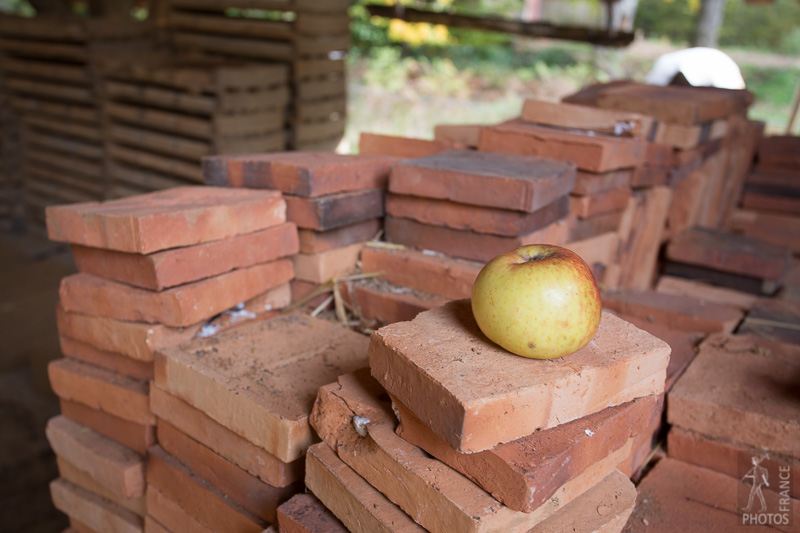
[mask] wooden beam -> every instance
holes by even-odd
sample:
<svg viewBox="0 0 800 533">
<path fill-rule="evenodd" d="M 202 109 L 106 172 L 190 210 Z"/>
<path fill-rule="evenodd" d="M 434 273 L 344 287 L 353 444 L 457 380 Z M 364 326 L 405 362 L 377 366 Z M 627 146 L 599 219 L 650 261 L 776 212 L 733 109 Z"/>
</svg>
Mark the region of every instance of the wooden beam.
<svg viewBox="0 0 800 533">
<path fill-rule="evenodd" d="M 409 22 L 422 22 L 460 28 L 499 32 L 534 37 L 567 40 L 586 42 L 597 45 L 622 47 L 629 45 L 634 39 L 633 33 L 627 32 L 619 32 L 614 35 L 610 34 L 605 30 L 571 26 L 558 26 L 545 22 L 527 22 L 488 16 L 484 17 L 478 17 L 439 12 L 434 12 L 407 7 L 397 4 L 393 6 L 373 5 L 366 6 L 371 16 L 376 16 L 400 19 Z"/>
</svg>

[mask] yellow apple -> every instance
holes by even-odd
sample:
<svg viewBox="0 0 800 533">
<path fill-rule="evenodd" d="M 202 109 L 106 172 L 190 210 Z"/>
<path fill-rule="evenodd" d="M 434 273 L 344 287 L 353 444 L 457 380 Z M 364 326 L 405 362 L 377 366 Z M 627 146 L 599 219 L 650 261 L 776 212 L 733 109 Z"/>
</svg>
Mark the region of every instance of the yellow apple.
<svg viewBox="0 0 800 533">
<path fill-rule="evenodd" d="M 558 358 L 573 353 L 588 344 L 595 336 L 601 318 L 601 297 L 595 279 L 588 265 L 575 252 L 559 246 L 541 244 L 524 246 L 497 256 L 485 265 L 477 277 L 472 290 L 472 309 L 479 328 L 491 340 L 512 353 L 529 358 L 546 359 Z"/>
</svg>

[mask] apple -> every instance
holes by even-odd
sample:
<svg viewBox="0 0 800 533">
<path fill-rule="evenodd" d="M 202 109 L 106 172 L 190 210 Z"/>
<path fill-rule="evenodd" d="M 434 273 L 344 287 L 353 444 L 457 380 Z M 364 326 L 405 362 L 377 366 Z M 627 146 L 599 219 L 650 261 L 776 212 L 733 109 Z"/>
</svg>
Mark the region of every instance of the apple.
<svg viewBox="0 0 800 533">
<path fill-rule="evenodd" d="M 512 353 L 529 358 L 552 359 L 568 355 L 587 345 L 595 336 L 601 318 L 601 299 L 598 287 L 590 268 L 575 252 L 559 246 L 543 244 L 535 244 L 521 247 L 497 256 L 484 266 L 477 277 L 472 290 L 472 310 L 480 330 L 491 340 Z"/>
</svg>

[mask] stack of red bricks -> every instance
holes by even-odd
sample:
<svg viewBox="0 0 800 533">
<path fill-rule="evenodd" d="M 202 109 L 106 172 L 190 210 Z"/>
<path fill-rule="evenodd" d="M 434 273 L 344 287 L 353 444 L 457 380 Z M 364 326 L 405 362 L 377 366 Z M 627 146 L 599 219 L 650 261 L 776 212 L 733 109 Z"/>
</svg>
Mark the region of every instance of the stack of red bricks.
<svg viewBox="0 0 800 533">
<path fill-rule="evenodd" d="M 282 191 L 287 204 L 287 219 L 299 227 L 300 253 L 293 257 L 296 279 L 293 285 L 293 297 L 299 300 L 332 279 L 343 277 L 355 270 L 363 244 L 381 234 L 384 211 L 384 200 L 390 167 L 397 158 L 375 155 L 344 155 L 321 152 L 291 152 L 236 156 L 216 156 L 203 159 L 205 179 L 208 184 L 276 190 Z"/>
<path fill-rule="evenodd" d="M 206 335 L 289 304 L 293 266 L 287 256 L 297 251 L 296 226 L 285 222 L 285 204 L 279 192 L 184 187 L 116 201 L 52 207 L 48 209 L 48 228 L 52 240 L 71 243 L 79 273 L 61 280 L 58 327 L 64 358 L 52 362 L 49 367 L 51 387 L 61 400 L 62 414 L 48 423 L 47 436 L 59 459 L 60 478 L 51 485 L 54 504 L 85 531 L 142 531 L 145 509 L 145 453 L 156 441 L 156 418 L 150 406 L 149 383 L 154 376 L 154 352 L 162 347 Z"/>
<path fill-rule="evenodd" d="M 157 419 L 159 445 L 148 449 L 146 530 L 176 532 L 260 532 L 277 521 L 277 507 L 295 494 L 302 492 L 306 449 L 317 439 L 309 424 L 309 417 L 318 389 L 367 363 L 367 338 L 342 326 L 294 312 L 265 320 L 251 322 L 219 335 L 160 350 L 155 358 L 155 378 L 150 391 L 150 405 Z"/>
<path fill-rule="evenodd" d="M 306 486 L 350 531 L 621 531 L 634 505 L 636 490 L 626 476 L 615 469 L 630 453 L 633 439 L 660 411 L 658 396 L 663 390 L 670 348 L 662 341 L 612 315 L 604 313 L 597 336 L 589 346 L 560 360 L 545 361 L 521 358 L 497 347 L 480 333 L 467 300 L 457 300 L 418 315 L 413 321 L 388 325 L 372 335 L 369 350 L 370 369 L 341 376 L 338 382 L 321 388 L 311 416 L 311 423 L 324 442 L 309 447 L 306 465 Z"/>
</svg>

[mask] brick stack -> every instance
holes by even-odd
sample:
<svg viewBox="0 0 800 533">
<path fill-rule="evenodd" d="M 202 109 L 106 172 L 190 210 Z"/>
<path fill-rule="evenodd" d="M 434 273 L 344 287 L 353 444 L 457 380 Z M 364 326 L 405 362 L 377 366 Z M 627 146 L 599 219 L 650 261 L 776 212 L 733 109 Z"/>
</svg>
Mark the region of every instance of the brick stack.
<svg viewBox="0 0 800 533">
<path fill-rule="evenodd" d="M 148 46 L 151 25 L 124 21 L 37 18 L 31 19 L 3 15 L 0 22 L 3 82 L 12 110 L 18 115 L 22 129 L 22 176 L 28 221 L 33 229 L 43 231 L 45 223 L 44 210 L 47 205 L 103 199 L 106 185 L 103 163 L 102 129 L 97 88 L 96 60 L 101 56 L 111 56 L 134 51 Z"/>
<path fill-rule="evenodd" d="M 284 257 L 298 250 L 295 226 L 285 223 L 285 203 L 278 192 L 184 187 L 116 201 L 53 207 L 48 209 L 48 227 L 52 240 L 71 243 L 79 273 L 62 279 L 58 322 L 62 351 L 66 357 L 52 362 L 48 370 L 52 389 L 61 399 L 62 415 L 50 421 L 47 433 L 59 460 L 61 478 L 51 485 L 54 505 L 87 531 L 142 531 L 145 507 L 145 451 L 156 442 L 155 430 L 156 418 L 150 406 L 149 383 L 154 376 L 154 351 L 168 345 L 210 335 L 233 324 L 290 303 L 291 261 Z"/>
<path fill-rule="evenodd" d="M 391 157 L 372 155 L 344 155 L 321 152 L 292 152 L 254 155 L 208 157 L 204 161 L 205 180 L 208 184 L 281 190 L 287 203 L 287 218 L 299 227 L 300 253 L 293 257 L 296 279 L 293 283 L 293 295 L 295 299 L 301 299 L 322 284 L 350 273 L 356 268 L 360 252 L 366 242 L 381 233 L 384 210 L 384 198 L 390 167 L 397 159 Z"/>
<path fill-rule="evenodd" d="M 419 310 L 441 305 L 445 300 L 469 297 L 474 280 L 483 264 L 497 255 L 522 245 L 542 242 L 561 244 L 567 242 L 572 222 L 568 216 L 569 206 L 568 194 L 575 180 L 575 167 L 571 164 L 535 157 L 485 153 L 468 150 L 452 150 L 425 157 L 400 161 L 392 167 L 386 206 L 386 240 L 402 247 L 368 247 L 362 255 L 362 270 L 366 272 L 382 272 L 381 278 L 390 284 L 382 287 L 364 284 L 356 286 L 356 299 L 367 318 L 378 318 L 385 323 L 411 319 Z"/>
<path fill-rule="evenodd" d="M 333 150 L 344 133 L 346 109 L 346 87 L 344 54 L 350 46 L 348 2 L 340 0 L 317 1 L 313 0 L 282 0 L 261 2 L 256 5 L 246 1 L 227 3 L 224 10 L 205 0 L 170 0 L 164 3 L 162 17 L 173 44 L 179 50 L 261 62 L 280 63 L 290 67 L 293 92 L 288 123 L 291 148 L 298 150 Z"/>
<path fill-rule="evenodd" d="M 279 505 L 302 490 L 305 450 L 316 440 L 308 420 L 319 388 L 366 364 L 367 337 L 340 326 L 295 312 L 267 320 L 254 322 L 209 339 L 198 339 L 183 345 L 166 348 L 156 354 L 155 377 L 150 393 L 150 404 L 157 418 L 159 445 L 148 449 L 147 480 L 147 524 L 165 531 L 261 532 L 277 519 Z"/>
<path fill-rule="evenodd" d="M 17 116 L 11 108 L 9 99 L 3 88 L 5 84 L 2 79 L 2 70 L 0 67 L 0 229 L 8 231 L 21 217 L 20 207 L 21 203 L 21 192 L 20 169 L 21 165 L 20 142 L 20 129 Z"/>
<path fill-rule="evenodd" d="M 209 59 L 177 57 L 161 54 L 140 58 L 103 69 L 105 147 L 110 188 L 108 196 L 114 198 L 190 184 L 203 183 L 200 158 L 214 154 L 262 152 L 285 150 L 284 124 L 286 108 L 289 101 L 288 70 L 284 65 L 253 65 Z"/>
<path fill-rule="evenodd" d="M 800 472 L 796 445 L 800 429 L 794 380 L 800 371 L 797 346 L 773 342 L 760 335 L 734 335 L 718 333 L 710 336 L 702 343 L 697 357 L 669 394 L 667 414 L 672 427 L 668 437 L 668 458 L 661 460 L 639 486 L 640 498 L 628 525 L 630 531 L 731 531 L 744 524 L 760 524 L 766 530 L 795 531 L 797 522 L 781 521 L 787 517 L 795 520 L 800 509 L 800 493 L 797 482 Z M 765 509 L 750 487 L 763 475 L 768 484 L 759 483 Z M 770 514 L 774 517 L 760 516 L 745 522 L 744 514 Z M 756 468 L 760 469 L 749 482 L 745 477 Z M 753 504 L 746 513 L 749 498 Z"/>
<path fill-rule="evenodd" d="M 593 343 L 578 352 L 559 360 L 543 361 L 517 357 L 497 347 L 480 333 L 467 300 L 458 300 L 418 315 L 413 321 L 386 326 L 372 335 L 369 351 L 371 375 L 365 370 L 340 377 L 338 382 L 321 388 L 310 421 L 324 441 L 308 449 L 305 484 L 351 531 L 621 531 L 637 497 L 634 486 L 615 467 L 629 453 L 633 437 L 660 411 L 658 396 L 663 390 L 669 348 L 664 342 L 607 313 Z"/>
</svg>

